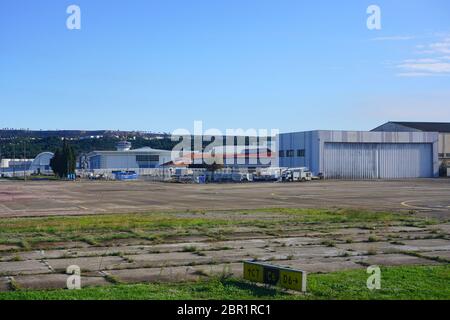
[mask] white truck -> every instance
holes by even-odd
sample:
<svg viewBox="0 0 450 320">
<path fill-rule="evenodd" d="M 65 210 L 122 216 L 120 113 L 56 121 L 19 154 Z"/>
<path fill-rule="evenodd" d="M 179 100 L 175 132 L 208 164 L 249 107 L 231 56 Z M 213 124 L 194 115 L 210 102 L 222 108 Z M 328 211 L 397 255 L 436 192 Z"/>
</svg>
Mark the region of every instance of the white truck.
<svg viewBox="0 0 450 320">
<path fill-rule="evenodd" d="M 311 181 L 312 179 L 312 174 L 307 167 L 302 167 L 300 168 L 290 168 L 283 171 L 282 176 L 282 181 L 289 182 L 300 182 Z"/>
</svg>

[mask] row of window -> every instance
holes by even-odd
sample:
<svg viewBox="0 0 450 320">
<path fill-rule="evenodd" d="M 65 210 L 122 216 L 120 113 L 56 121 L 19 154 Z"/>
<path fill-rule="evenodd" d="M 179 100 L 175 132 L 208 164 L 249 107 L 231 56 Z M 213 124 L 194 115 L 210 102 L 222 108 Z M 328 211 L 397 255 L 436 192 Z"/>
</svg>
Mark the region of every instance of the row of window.
<svg viewBox="0 0 450 320">
<path fill-rule="evenodd" d="M 279 157 L 281 158 L 288 157 L 286 158 L 291 158 L 295 156 L 296 154 L 296 157 L 305 157 L 305 149 L 299 149 L 297 150 L 285 150 L 287 151 L 281 150 L 279 152 Z"/>
<path fill-rule="evenodd" d="M 447 154 L 441 153 L 439 153 L 438 156 L 440 158 L 445 158 L 443 157 L 450 158 L 450 153 L 445 153 Z"/>
<path fill-rule="evenodd" d="M 159 162 L 159 155 L 136 155 L 136 161 L 139 162 Z"/>
</svg>

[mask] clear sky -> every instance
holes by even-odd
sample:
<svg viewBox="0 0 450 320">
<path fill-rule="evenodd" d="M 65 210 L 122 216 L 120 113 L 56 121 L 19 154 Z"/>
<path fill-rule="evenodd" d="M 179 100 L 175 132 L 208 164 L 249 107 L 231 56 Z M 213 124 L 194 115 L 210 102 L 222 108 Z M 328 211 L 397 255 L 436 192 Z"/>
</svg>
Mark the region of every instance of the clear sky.
<svg viewBox="0 0 450 320">
<path fill-rule="evenodd" d="M 275 0 L 0 0 L 0 128 L 63 129 L 110 129 L 160 131 L 169 132 L 177 128 L 192 129 L 194 120 L 203 120 L 205 128 L 276 128 L 283 132 L 316 129 L 368 130 L 388 120 L 427 121 L 450 121 L 450 1 L 446 0 Z M 382 30 L 369 30 L 366 25 L 367 7 L 376 3 L 381 9 Z M 76 3 L 81 9 L 81 30 L 66 29 L 67 7 Z"/>
</svg>

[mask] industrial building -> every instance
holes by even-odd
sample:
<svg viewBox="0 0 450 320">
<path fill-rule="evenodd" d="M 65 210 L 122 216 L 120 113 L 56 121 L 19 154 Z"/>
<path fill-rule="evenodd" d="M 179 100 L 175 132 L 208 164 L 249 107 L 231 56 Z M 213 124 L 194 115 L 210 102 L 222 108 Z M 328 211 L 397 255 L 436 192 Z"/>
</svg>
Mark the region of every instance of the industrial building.
<svg viewBox="0 0 450 320">
<path fill-rule="evenodd" d="M 439 132 L 438 151 L 438 157 L 441 165 L 445 167 L 450 167 L 450 123 L 432 122 L 395 122 L 391 121 L 384 124 L 372 130 L 374 132 Z"/>
<path fill-rule="evenodd" d="M 96 170 L 96 169 L 113 170 L 120 170 L 143 169 L 157 168 L 163 165 L 163 164 L 171 161 L 171 151 L 154 149 L 147 147 L 136 149 L 131 149 L 131 143 L 124 141 L 118 143 L 116 151 L 94 151 L 86 155 L 87 169 Z"/>
<path fill-rule="evenodd" d="M 34 174 L 51 174 L 53 173 L 52 169 L 50 165 L 50 162 L 54 155 L 52 152 L 43 152 L 36 156 L 36 157 L 32 162 L 29 168 L 29 172 L 30 171 Z"/>
<path fill-rule="evenodd" d="M 50 164 L 50 160 L 53 158 L 54 154 L 50 152 L 44 152 L 36 156 L 37 157 L 33 159 L 2 159 L 0 162 L 0 172 L 2 175 L 9 176 L 21 175 L 26 174 L 26 175 L 33 174 L 53 174 Z"/>
<path fill-rule="evenodd" d="M 278 137 L 279 163 L 281 167 L 308 167 L 314 175 L 322 175 L 327 179 L 383 179 L 436 177 L 439 173 L 438 148 L 439 135 L 435 132 L 370 132 L 348 131 L 309 131 L 304 132 L 280 134 Z"/>
<path fill-rule="evenodd" d="M 0 164 L 0 168 L 4 171 L 19 171 L 28 170 L 33 161 L 33 159 L 1 159 Z"/>
</svg>

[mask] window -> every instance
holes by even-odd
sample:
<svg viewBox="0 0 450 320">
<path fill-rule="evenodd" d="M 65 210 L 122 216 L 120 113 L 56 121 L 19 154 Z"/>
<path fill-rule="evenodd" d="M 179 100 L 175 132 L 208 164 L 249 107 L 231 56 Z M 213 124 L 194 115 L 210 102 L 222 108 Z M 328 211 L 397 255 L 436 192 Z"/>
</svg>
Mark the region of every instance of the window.
<svg viewBox="0 0 450 320">
<path fill-rule="evenodd" d="M 449 158 L 450 158 L 450 153 L 446 153 L 446 157 Z"/>
<path fill-rule="evenodd" d="M 139 162 L 159 162 L 159 155 L 136 155 L 136 161 Z"/>
<path fill-rule="evenodd" d="M 89 168 L 92 169 L 101 169 L 101 156 L 99 155 L 95 155 L 97 156 L 92 156 L 89 160 Z"/>
<path fill-rule="evenodd" d="M 305 157 L 305 149 L 300 149 L 298 150 L 297 151 L 297 157 Z"/>
<path fill-rule="evenodd" d="M 439 158 L 443 158 L 444 157 L 444 153 L 439 153 L 438 156 Z"/>
<path fill-rule="evenodd" d="M 285 152 L 281 150 L 279 152 L 279 156 L 280 158 L 284 158 L 285 156 Z"/>
<path fill-rule="evenodd" d="M 294 157 L 294 150 L 288 150 L 287 153 L 287 157 Z"/>
</svg>

